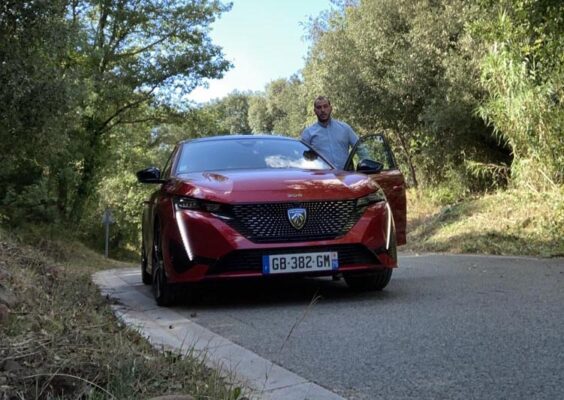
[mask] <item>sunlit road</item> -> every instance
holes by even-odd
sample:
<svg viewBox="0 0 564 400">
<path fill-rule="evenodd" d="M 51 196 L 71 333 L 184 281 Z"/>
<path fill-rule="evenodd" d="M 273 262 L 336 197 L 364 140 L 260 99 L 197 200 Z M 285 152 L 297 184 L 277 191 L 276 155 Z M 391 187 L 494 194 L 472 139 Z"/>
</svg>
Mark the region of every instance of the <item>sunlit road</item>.
<svg viewBox="0 0 564 400">
<path fill-rule="evenodd" d="M 470 256 L 426 255 L 400 257 L 400 268 L 395 271 L 390 284 L 383 292 L 353 293 L 340 281 L 322 279 L 266 284 L 247 283 L 215 286 L 198 303 L 175 306 L 174 310 L 200 325 L 347 399 L 564 399 L 564 260 Z M 148 294 L 149 288 L 139 286 L 139 290 Z"/>
</svg>

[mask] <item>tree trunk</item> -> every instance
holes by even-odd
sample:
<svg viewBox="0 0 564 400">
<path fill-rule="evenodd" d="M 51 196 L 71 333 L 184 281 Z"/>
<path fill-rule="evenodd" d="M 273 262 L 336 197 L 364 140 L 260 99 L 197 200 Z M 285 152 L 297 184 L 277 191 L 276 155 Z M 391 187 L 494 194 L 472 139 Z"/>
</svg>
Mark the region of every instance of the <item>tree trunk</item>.
<svg viewBox="0 0 564 400">
<path fill-rule="evenodd" d="M 416 177 L 416 173 L 412 158 L 403 136 L 399 131 L 400 130 L 395 130 L 396 136 L 397 137 L 407 162 L 409 170 L 410 170 L 410 176 L 413 183 L 413 187 L 416 188 L 418 187 L 418 182 Z"/>
<path fill-rule="evenodd" d="M 81 219 L 83 215 L 84 207 L 89 196 L 91 195 L 97 168 L 99 164 L 99 152 L 101 134 L 99 129 L 91 129 L 93 128 L 87 130 L 89 138 L 88 143 L 85 147 L 85 152 L 83 161 L 84 165 L 82 173 L 73 202 L 70 217 L 71 222 L 78 223 Z"/>
</svg>

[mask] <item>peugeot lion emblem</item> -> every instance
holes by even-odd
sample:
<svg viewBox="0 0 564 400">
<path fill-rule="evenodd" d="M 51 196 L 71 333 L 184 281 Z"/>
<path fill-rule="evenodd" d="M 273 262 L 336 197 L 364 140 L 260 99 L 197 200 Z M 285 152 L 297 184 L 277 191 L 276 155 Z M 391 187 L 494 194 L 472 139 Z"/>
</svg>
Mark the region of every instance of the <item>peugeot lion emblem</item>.
<svg viewBox="0 0 564 400">
<path fill-rule="evenodd" d="M 287 210 L 287 213 L 290 224 L 296 229 L 299 230 L 303 228 L 306 222 L 307 216 L 307 212 L 305 208 L 293 208 Z"/>
</svg>

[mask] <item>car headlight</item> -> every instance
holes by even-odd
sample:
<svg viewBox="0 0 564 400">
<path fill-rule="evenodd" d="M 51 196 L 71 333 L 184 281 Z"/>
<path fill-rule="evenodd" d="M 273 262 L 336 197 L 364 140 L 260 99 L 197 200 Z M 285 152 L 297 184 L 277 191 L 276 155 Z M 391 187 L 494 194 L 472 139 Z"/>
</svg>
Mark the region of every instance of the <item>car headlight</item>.
<svg viewBox="0 0 564 400">
<path fill-rule="evenodd" d="M 357 207 L 360 208 L 364 208 L 376 203 L 383 202 L 387 201 L 386 200 L 385 194 L 381 188 L 379 188 L 374 192 L 369 194 L 369 195 L 362 197 L 357 200 Z"/>
<path fill-rule="evenodd" d="M 230 208 L 225 204 L 208 201 L 189 197 L 178 196 L 174 198 L 174 202 L 176 210 L 190 210 L 206 212 L 212 213 L 215 216 L 225 219 L 231 219 Z"/>
</svg>

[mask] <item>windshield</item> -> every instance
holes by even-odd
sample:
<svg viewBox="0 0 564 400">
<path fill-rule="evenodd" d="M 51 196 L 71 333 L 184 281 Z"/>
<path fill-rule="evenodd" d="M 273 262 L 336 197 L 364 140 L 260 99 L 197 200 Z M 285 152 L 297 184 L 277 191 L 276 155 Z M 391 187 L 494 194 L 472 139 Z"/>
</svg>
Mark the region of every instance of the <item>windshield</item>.
<svg viewBox="0 0 564 400">
<path fill-rule="evenodd" d="M 299 141 L 295 140 L 268 138 L 255 138 L 251 137 L 247 138 L 189 142 L 184 143 L 176 170 L 176 174 L 207 171 L 242 169 L 284 169 L 293 168 L 313 170 L 328 169 L 333 168 L 315 152 Z"/>
</svg>

